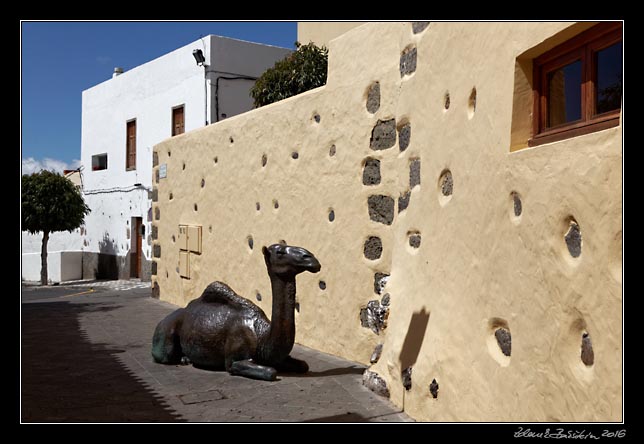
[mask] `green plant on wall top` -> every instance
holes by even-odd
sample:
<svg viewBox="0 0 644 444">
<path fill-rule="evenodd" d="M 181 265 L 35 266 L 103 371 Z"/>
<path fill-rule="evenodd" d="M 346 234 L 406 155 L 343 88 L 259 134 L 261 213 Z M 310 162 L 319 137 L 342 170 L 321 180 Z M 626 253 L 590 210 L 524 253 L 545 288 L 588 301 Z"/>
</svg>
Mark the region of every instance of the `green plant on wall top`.
<svg viewBox="0 0 644 444">
<path fill-rule="evenodd" d="M 33 234 L 43 231 L 41 258 L 41 285 L 46 285 L 48 281 L 47 268 L 47 244 L 50 232 L 65 231 L 72 231 L 80 227 L 84 222 L 84 218 L 90 211 L 77 187 L 65 177 L 55 172 L 43 170 L 29 175 L 22 175 L 21 208 L 22 231 L 27 231 Z"/>
<path fill-rule="evenodd" d="M 256 107 L 260 107 L 290 97 L 326 84 L 328 59 L 328 49 L 324 47 L 318 47 L 312 43 L 305 45 L 295 42 L 296 50 L 281 60 L 275 63 L 274 67 L 269 69 L 262 74 L 256 82 L 250 93 Z"/>
</svg>

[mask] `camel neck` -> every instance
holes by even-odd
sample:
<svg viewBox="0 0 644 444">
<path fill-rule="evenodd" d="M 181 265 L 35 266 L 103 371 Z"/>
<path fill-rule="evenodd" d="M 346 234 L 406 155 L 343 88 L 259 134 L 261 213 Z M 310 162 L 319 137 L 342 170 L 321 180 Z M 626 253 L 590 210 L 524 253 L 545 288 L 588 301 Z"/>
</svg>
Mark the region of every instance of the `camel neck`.
<svg viewBox="0 0 644 444">
<path fill-rule="evenodd" d="M 270 328 L 267 336 L 267 340 L 263 347 L 268 354 L 266 356 L 270 355 L 270 360 L 278 362 L 288 356 L 292 349 L 295 337 L 295 322 L 294 318 L 296 287 L 295 276 L 283 277 L 270 274 L 272 289 L 272 310 Z"/>
</svg>

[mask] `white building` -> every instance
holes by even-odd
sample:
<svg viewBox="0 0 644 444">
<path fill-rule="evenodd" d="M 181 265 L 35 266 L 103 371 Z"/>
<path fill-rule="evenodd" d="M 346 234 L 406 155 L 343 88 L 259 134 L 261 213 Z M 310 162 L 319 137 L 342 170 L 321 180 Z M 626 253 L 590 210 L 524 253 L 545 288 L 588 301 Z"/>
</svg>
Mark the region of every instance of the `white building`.
<svg viewBox="0 0 644 444">
<path fill-rule="evenodd" d="M 116 68 L 112 78 L 84 91 L 82 97 L 81 170 L 84 199 L 91 210 L 84 227 L 72 233 L 53 233 L 49 242 L 50 277 L 52 281 L 85 278 L 125 278 L 138 277 L 149 280 L 151 259 L 152 150 L 154 145 L 165 139 L 252 109 L 254 104 L 248 92 L 257 77 L 289 53 L 287 49 L 210 35 L 126 72 Z M 22 279 L 38 281 L 40 274 L 40 237 L 23 233 Z M 63 250 L 82 252 L 79 267 L 78 260 L 66 260 Z M 203 55 L 203 62 L 198 64 L 196 50 Z M 65 268 L 69 270 L 52 269 L 52 265 Z"/>
</svg>

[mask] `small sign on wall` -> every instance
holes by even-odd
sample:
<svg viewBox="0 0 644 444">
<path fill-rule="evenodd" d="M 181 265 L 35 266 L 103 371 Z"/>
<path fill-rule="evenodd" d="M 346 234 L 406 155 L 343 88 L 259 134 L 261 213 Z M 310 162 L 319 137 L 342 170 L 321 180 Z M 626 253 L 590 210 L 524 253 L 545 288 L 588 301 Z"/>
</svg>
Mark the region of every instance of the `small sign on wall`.
<svg viewBox="0 0 644 444">
<path fill-rule="evenodd" d="M 159 179 L 162 179 L 167 177 L 167 164 L 163 163 L 165 164 L 161 164 L 159 168 Z"/>
</svg>

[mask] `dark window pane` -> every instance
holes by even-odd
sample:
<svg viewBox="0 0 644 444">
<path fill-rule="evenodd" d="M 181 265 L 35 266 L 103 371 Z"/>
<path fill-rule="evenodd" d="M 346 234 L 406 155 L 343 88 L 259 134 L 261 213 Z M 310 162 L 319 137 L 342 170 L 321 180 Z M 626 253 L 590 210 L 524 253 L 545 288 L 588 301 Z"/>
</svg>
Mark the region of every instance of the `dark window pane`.
<svg viewBox="0 0 644 444">
<path fill-rule="evenodd" d="M 621 108 L 622 87 L 622 41 L 609 47 L 597 52 L 596 56 L 597 64 L 597 81 L 596 85 L 597 89 L 596 94 L 597 99 L 596 112 L 598 114 Z"/>
<path fill-rule="evenodd" d="M 581 61 L 578 60 L 547 74 L 548 92 L 548 112 L 547 127 L 553 127 L 558 125 L 575 121 L 581 119 L 581 93 L 582 71 Z"/>
</svg>

